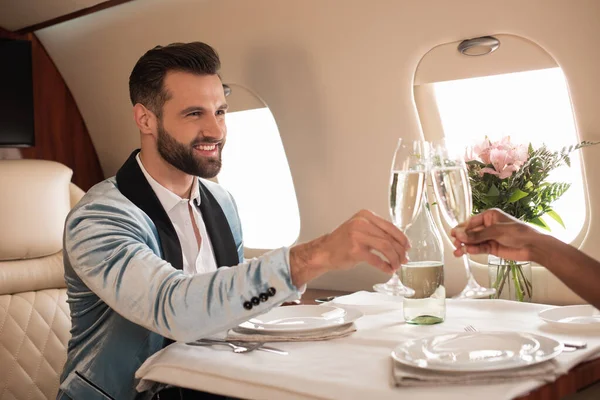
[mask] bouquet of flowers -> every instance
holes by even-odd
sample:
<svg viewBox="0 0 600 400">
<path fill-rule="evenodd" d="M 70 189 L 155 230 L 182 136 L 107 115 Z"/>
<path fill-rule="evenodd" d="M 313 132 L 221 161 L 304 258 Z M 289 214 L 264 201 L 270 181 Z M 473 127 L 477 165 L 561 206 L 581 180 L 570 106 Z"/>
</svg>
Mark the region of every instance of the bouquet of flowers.
<svg viewBox="0 0 600 400">
<path fill-rule="evenodd" d="M 518 219 L 551 230 L 542 217 L 550 217 L 564 227 L 563 219 L 552 209 L 553 202 L 562 196 L 571 186 L 567 183 L 546 181 L 551 171 L 562 165 L 570 166 L 570 155 L 573 151 L 598 143 L 585 141 L 575 145 L 565 147 L 558 151 L 551 151 L 544 145 L 534 150 L 533 145 L 512 144 L 509 136 L 493 143 L 487 136 L 485 140 L 467 151 L 466 160 L 473 195 L 473 212 L 478 213 L 491 208 L 498 208 Z M 517 300 L 531 299 L 532 291 L 531 279 L 524 274 L 520 263 L 508 260 L 503 260 L 497 267 L 498 271 L 492 284 L 497 289 L 496 298 L 500 296 L 507 282 L 513 281 Z"/>
</svg>

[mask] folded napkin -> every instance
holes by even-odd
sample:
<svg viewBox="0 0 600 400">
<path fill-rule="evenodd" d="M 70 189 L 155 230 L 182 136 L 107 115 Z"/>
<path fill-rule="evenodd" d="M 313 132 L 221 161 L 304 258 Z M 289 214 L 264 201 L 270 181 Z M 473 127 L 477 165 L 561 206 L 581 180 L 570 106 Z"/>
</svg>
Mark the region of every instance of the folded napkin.
<svg viewBox="0 0 600 400">
<path fill-rule="evenodd" d="M 356 327 L 353 322 L 335 328 L 308 332 L 302 332 L 292 333 L 288 332 L 279 334 L 258 334 L 254 331 L 247 330 L 238 327 L 233 330 L 228 331 L 226 339 L 230 341 L 253 342 L 291 342 L 314 341 L 328 340 L 347 336 L 356 331 Z"/>
<path fill-rule="evenodd" d="M 530 379 L 537 379 L 549 382 L 553 381 L 563 373 L 559 365 L 555 360 L 551 360 L 538 364 L 516 369 L 480 372 L 447 372 L 427 370 L 403 365 L 392 359 L 392 385 L 397 387 L 404 386 L 421 386 L 423 387 L 445 385 L 488 384 L 500 383 Z"/>
</svg>

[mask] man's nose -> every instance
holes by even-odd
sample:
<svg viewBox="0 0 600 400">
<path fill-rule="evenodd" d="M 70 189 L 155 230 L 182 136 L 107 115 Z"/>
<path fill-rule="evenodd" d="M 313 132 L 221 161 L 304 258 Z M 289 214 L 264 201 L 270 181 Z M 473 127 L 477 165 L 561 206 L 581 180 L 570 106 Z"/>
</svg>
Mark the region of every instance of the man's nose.
<svg viewBox="0 0 600 400">
<path fill-rule="evenodd" d="M 211 138 L 217 140 L 222 140 L 225 134 L 225 130 L 223 124 L 214 115 L 208 118 L 207 123 L 204 128 L 202 133 L 204 137 Z"/>
</svg>

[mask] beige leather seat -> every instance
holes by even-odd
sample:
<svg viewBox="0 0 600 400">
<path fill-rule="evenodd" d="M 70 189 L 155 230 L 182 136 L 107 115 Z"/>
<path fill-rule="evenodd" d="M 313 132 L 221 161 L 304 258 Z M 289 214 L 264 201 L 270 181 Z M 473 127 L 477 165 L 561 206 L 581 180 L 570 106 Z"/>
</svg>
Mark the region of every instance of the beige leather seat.
<svg viewBox="0 0 600 400">
<path fill-rule="evenodd" d="M 70 209 L 83 195 L 82 190 L 70 183 L 72 172 L 68 167 L 55 162 L 39 160 L 1 160 L 0 165 L 0 400 L 21 400 L 54 399 L 58 390 L 60 374 L 66 359 L 66 348 L 70 335 L 70 322 L 64 278 L 62 259 L 62 237 L 65 218 Z"/>
</svg>

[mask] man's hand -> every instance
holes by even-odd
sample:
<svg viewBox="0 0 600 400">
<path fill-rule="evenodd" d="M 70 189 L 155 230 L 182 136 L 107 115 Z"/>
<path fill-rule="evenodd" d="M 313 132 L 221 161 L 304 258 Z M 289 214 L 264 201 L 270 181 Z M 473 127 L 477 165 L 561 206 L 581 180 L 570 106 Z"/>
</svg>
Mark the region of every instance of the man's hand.
<svg viewBox="0 0 600 400">
<path fill-rule="evenodd" d="M 393 273 L 404 263 L 408 261 L 406 253 L 410 246 L 408 239 L 401 231 L 388 221 L 367 210 L 362 210 L 341 225 L 332 232 L 309 242 L 295 246 L 290 249 L 290 266 L 293 284 L 298 287 L 328 271 L 349 269 L 361 262 L 365 262 L 389 274 Z M 384 256 L 385 260 L 373 252 L 377 252 Z"/>
<path fill-rule="evenodd" d="M 534 253 L 533 245 L 541 234 L 528 225 L 497 209 L 490 209 L 472 217 L 466 222 L 452 229 L 451 234 L 456 249 L 453 254 L 458 257 L 466 252 L 470 254 L 492 254 L 502 258 L 518 261 L 531 261 Z"/>
</svg>

